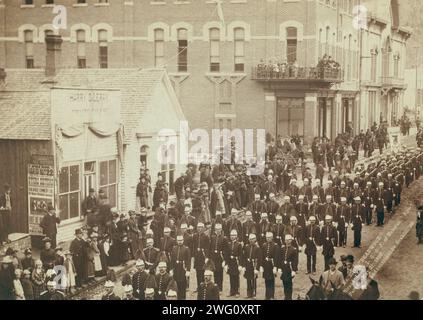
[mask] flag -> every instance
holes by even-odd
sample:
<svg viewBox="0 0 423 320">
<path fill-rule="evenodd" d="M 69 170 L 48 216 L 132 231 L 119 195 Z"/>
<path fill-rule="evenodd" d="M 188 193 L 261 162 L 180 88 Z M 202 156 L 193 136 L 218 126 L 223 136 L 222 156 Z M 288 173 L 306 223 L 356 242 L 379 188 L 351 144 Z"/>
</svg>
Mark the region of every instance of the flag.
<svg viewBox="0 0 423 320">
<path fill-rule="evenodd" d="M 220 0 L 216 0 L 217 8 L 217 13 L 219 18 L 222 22 L 223 24 L 225 23 L 224 18 L 222 5 L 222 1 Z"/>
</svg>

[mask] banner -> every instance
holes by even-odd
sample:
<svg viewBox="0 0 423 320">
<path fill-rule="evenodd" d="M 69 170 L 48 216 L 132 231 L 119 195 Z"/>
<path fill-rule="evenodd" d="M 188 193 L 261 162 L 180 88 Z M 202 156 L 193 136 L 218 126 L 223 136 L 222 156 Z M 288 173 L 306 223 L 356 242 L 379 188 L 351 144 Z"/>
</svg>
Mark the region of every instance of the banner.
<svg viewBox="0 0 423 320">
<path fill-rule="evenodd" d="M 48 204 L 54 204 L 54 160 L 53 156 L 41 155 L 32 155 L 30 162 L 28 165 L 28 190 L 29 234 L 32 235 L 44 235 L 39 225 L 41 220 L 45 214 Z"/>
</svg>

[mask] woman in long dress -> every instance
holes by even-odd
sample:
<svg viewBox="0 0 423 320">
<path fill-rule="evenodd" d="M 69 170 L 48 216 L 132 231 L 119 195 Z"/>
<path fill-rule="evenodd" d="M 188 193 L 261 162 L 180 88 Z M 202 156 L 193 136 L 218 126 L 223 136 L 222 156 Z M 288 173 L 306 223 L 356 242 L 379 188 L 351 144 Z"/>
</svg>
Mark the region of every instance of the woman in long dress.
<svg viewBox="0 0 423 320">
<path fill-rule="evenodd" d="M 31 278 L 33 284 L 34 300 L 39 300 L 40 298 L 41 293 L 46 290 L 46 276 L 43 268 L 43 264 L 41 260 L 37 260 L 35 263 L 35 267 L 32 273 Z"/>
</svg>

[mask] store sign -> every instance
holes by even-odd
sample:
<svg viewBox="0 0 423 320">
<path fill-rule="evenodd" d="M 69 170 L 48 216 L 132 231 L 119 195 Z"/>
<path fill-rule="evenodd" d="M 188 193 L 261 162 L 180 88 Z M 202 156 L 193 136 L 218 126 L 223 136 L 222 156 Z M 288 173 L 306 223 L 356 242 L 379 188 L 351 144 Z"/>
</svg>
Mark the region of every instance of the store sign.
<svg viewBox="0 0 423 320">
<path fill-rule="evenodd" d="M 54 203 L 54 160 L 53 156 L 33 155 L 28 166 L 28 190 L 29 212 L 29 234 L 34 235 L 42 235 L 43 233 L 41 228 L 39 225 L 46 212 L 47 206 Z"/>
<path fill-rule="evenodd" d="M 86 124 L 108 124 L 120 122 L 120 91 L 116 90 L 98 90 L 76 89 L 66 89 L 56 88 L 52 90 L 52 102 L 55 122 L 59 127 L 64 128 Z"/>
</svg>

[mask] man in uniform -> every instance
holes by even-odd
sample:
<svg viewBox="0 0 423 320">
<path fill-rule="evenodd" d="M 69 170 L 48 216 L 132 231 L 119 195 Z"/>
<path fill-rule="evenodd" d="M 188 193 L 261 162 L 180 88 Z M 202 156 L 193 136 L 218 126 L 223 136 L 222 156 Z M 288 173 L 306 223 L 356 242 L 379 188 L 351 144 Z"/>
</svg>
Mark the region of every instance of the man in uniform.
<svg viewBox="0 0 423 320">
<path fill-rule="evenodd" d="M 124 293 L 125 295 L 123 299 L 122 300 L 128 301 L 132 301 L 137 300 L 134 296 L 133 292 L 133 288 L 132 285 L 125 285 L 123 289 L 124 289 Z"/>
<path fill-rule="evenodd" d="M 275 217 L 277 213 L 279 208 L 279 204 L 277 203 L 276 198 L 274 193 L 271 193 L 269 196 L 269 200 L 267 203 L 267 207 L 266 205 L 267 210 L 266 210 L 269 216 L 269 221 L 272 223 L 276 222 L 275 221 Z"/>
<path fill-rule="evenodd" d="M 361 237 L 362 227 L 364 224 L 364 209 L 362 204 L 361 203 L 361 198 L 357 196 L 354 200 L 355 202 L 352 207 L 352 219 L 351 217 L 352 224 L 352 228 L 354 232 L 354 247 L 359 248 L 361 247 Z"/>
<path fill-rule="evenodd" d="M 385 183 L 386 200 L 386 204 L 387 212 L 392 214 L 393 210 L 393 203 L 395 196 L 394 192 L 395 188 L 395 182 L 392 177 L 392 173 L 388 173 L 388 177 Z"/>
<path fill-rule="evenodd" d="M 227 246 L 225 261 L 225 271 L 229 274 L 230 282 L 230 291 L 228 297 L 232 297 L 234 296 L 239 297 L 240 279 L 240 272 L 242 269 L 241 262 L 242 264 L 242 244 L 238 240 L 238 234 L 236 230 L 232 230 L 230 234 L 230 242 Z"/>
<path fill-rule="evenodd" d="M 309 216 L 309 223 L 305 229 L 305 248 L 304 252 L 307 258 L 307 274 L 313 273 L 313 276 L 316 272 L 316 261 L 317 247 L 320 242 L 320 229 L 318 225 L 316 225 L 316 218 L 313 216 Z"/>
<path fill-rule="evenodd" d="M 332 202 L 333 200 L 331 196 L 330 195 L 326 196 L 326 203 L 321 207 L 319 220 L 321 225 L 325 219 L 325 217 L 329 215 L 329 216 L 333 217 L 335 215 L 336 211 L 336 205 Z"/>
<path fill-rule="evenodd" d="M 255 199 L 254 201 L 251 205 L 250 210 L 252 213 L 254 222 L 257 223 L 259 222 L 261 213 L 264 212 L 266 212 L 266 205 L 264 201 L 262 200 L 260 200 L 260 194 L 256 194 L 254 195 Z"/>
<path fill-rule="evenodd" d="M 244 243 L 244 244 L 248 243 L 249 234 L 254 233 L 255 235 L 259 231 L 256 222 L 253 221 L 252 215 L 251 211 L 246 211 L 245 216 L 246 221 L 242 224 L 242 239 L 241 239 Z M 237 234 L 239 235 L 238 231 Z"/>
<path fill-rule="evenodd" d="M 148 274 L 145 270 L 145 265 L 144 261 L 140 259 L 136 261 L 136 271 L 132 278 L 132 285 L 134 293 L 135 298 L 139 300 L 144 300 L 145 298 L 144 292 L 145 290 L 145 282 L 148 276 Z"/>
<path fill-rule="evenodd" d="M 158 265 L 159 273 L 155 275 L 156 279 L 156 286 L 157 284 L 155 295 L 155 300 L 166 300 L 166 292 L 168 287 L 170 283 L 173 279 L 172 278 L 167 271 L 167 263 L 163 261 L 160 261 Z"/>
<path fill-rule="evenodd" d="M 159 248 L 161 256 L 165 256 L 167 264 L 171 263 L 170 262 L 170 257 L 171 251 L 173 247 L 176 243 L 175 239 L 171 237 L 171 230 L 168 226 L 164 228 L 163 236 L 160 240 L 160 248 Z"/>
<path fill-rule="evenodd" d="M 280 247 L 284 242 L 285 228 L 286 228 L 283 224 L 283 220 L 282 216 L 278 214 L 276 217 L 276 222 L 274 226 L 273 227 L 273 232 L 276 244 L 278 244 Z"/>
<path fill-rule="evenodd" d="M 363 192 L 361 197 L 363 201 L 364 207 L 365 220 L 367 225 L 369 225 L 372 223 L 372 219 L 373 201 L 374 196 L 372 187 L 372 183 L 370 181 L 366 182 L 366 187 Z"/>
<path fill-rule="evenodd" d="M 193 249 L 192 253 L 194 258 L 194 269 L 196 270 L 197 282 L 197 290 L 201 283 L 204 282 L 204 274 L 206 258 L 210 257 L 209 256 L 210 242 L 209 236 L 204 232 L 204 223 L 200 222 L 197 225 L 197 232 L 193 236 Z"/>
<path fill-rule="evenodd" d="M 267 213 L 263 212 L 261 215 L 261 220 L 259 226 L 259 232 L 257 237 L 257 241 L 259 245 L 263 244 L 265 241 L 265 235 L 267 231 L 271 231 L 272 229 L 272 224 L 269 222 Z"/>
<path fill-rule="evenodd" d="M 226 238 L 222 234 L 222 225 L 216 223 L 215 228 L 215 234 L 211 235 L 210 248 L 210 258 L 215 266 L 214 272 L 214 276 L 215 282 L 218 286 L 220 291 L 222 291 L 223 285 L 223 275 L 224 259 L 224 255 L 227 249 L 227 242 Z"/>
<path fill-rule="evenodd" d="M 282 216 L 283 222 L 283 223 L 285 226 L 289 225 L 289 223 L 290 213 L 293 208 L 293 206 L 290 202 L 290 197 L 288 196 L 284 196 L 283 200 L 283 204 L 281 205 L 279 209 L 278 214 Z"/>
<path fill-rule="evenodd" d="M 298 197 L 298 201 L 295 206 L 296 215 L 298 219 L 298 223 L 303 229 L 305 228 L 308 217 L 308 211 L 309 213 L 308 206 L 309 205 L 304 202 L 304 197 L 305 196 L 301 195 Z"/>
<path fill-rule="evenodd" d="M 329 259 L 330 259 L 334 256 L 335 252 L 335 242 L 337 234 L 336 228 L 333 225 L 332 220 L 332 216 L 328 215 L 325 218 L 325 224 L 321 230 L 321 237 L 322 253 L 324 257 L 325 265 L 325 270 L 329 270 L 329 263 L 328 265 Z"/>
<path fill-rule="evenodd" d="M 293 238 L 289 233 L 285 237 L 285 244 L 280 248 L 279 253 L 276 264 L 279 272 L 281 274 L 281 278 L 284 289 L 285 300 L 292 300 L 293 284 L 293 279 L 298 269 L 298 251 L 292 245 Z"/>
<path fill-rule="evenodd" d="M 307 178 L 305 178 L 303 183 L 304 183 L 302 187 L 300 189 L 299 193 L 300 195 L 304 195 L 305 199 L 305 201 L 309 203 L 310 202 L 312 201 L 313 194 L 311 186 L 309 184 L 309 179 Z"/>
<path fill-rule="evenodd" d="M 320 202 L 323 202 L 324 200 L 325 195 L 324 194 L 324 190 L 322 186 L 321 185 L 320 180 L 316 179 L 315 182 L 315 187 L 313 189 L 313 195 L 317 195 L 319 199 Z"/>
<path fill-rule="evenodd" d="M 295 204 L 299 196 L 299 189 L 296 185 L 296 179 L 291 179 L 289 188 L 286 192 L 285 194 L 290 197 L 292 204 Z"/>
<path fill-rule="evenodd" d="M 262 246 L 261 251 L 262 249 L 262 258 L 260 270 L 265 281 L 265 300 L 273 300 L 275 292 L 275 276 L 277 272 L 276 261 L 277 256 L 279 248 L 277 244 L 273 240 L 273 233 L 270 231 L 266 231 L 266 242 Z"/>
<path fill-rule="evenodd" d="M 65 297 L 64 293 L 56 289 L 57 283 L 54 281 L 52 280 L 47 282 L 47 291 L 42 292 L 40 295 L 40 300 L 66 300 Z"/>
<path fill-rule="evenodd" d="M 380 182 L 377 189 L 374 194 L 374 198 L 373 201 L 377 216 L 377 226 L 380 227 L 384 225 L 385 207 L 386 203 L 385 202 L 385 191 L 383 188 L 384 185 L 383 182 Z"/>
<path fill-rule="evenodd" d="M 184 236 L 181 234 L 177 236 L 177 245 L 173 247 L 171 255 L 171 268 L 170 275 L 173 277 L 177 284 L 178 300 L 185 300 L 186 298 L 187 278 L 188 280 L 190 275 L 191 261 L 191 256 L 190 249 L 184 245 Z"/>
<path fill-rule="evenodd" d="M 154 239 L 152 238 L 147 238 L 146 243 L 146 248 L 143 249 L 143 251 L 145 259 L 145 263 L 147 267 L 149 270 L 153 270 L 156 268 L 160 255 L 160 251 L 158 248 L 154 247 Z"/>
<path fill-rule="evenodd" d="M 261 250 L 256 241 L 256 234 L 249 234 L 249 243 L 244 246 L 243 253 L 243 262 L 242 264 L 244 275 L 247 281 L 247 298 L 256 298 L 257 282 L 257 278 L 259 273 L 260 267 L 261 257 L 262 255 Z"/>
<path fill-rule="evenodd" d="M 204 282 L 201 283 L 198 289 L 197 301 L 198 300 L 215 300 L 213 301 L 219 300 L 219 289 L 218 285 L 214 283 L 212 279 L 213 277 L 213 272 L 210 270 L 205 270 L 204 275 Z"/>
<path fill-rule="evenodd" d="M 339 237 L 338 240 L 338 245 L 343 247 L 344 249 L 346 246 L 347 242 L 347 238 L 348 226 L 351 220 L 350 208 L 347 204 L 347 200 L 345 197 L 341 197 L 341 202 L 336 211 L 336 213 L 334 221 L 335 222 Z"/>
<path fill-rule="evenodd" d="M 318 203 L 318 196 L 314 195 L 312 199 L 312 203 L 311 203 L 308 211 L 309 213 L 309 217 L 313 215 L 316 219 L 318 224 L 319 222 L 320 224 L 321 212 L 323 208 L 323 205 Z"/>
<path fill-rule="evenodd" d="M 106 300 L 110 301 L 121 300 L 120 297 L 119 297 L 114 294 L 114 289 L 115 285 L 112 280 L 108 280 L 105 282 L 105 286 L 106 292 L 102 297 L 101 300 Z"/>
<path fill-rule="evenodd" d="M 229 235 L 231 230 L 235 229 L 239 233 L 243 232 L 242 231 L 242 225 L 240 221 L 238 219 L 238 210 L 234 208 L 232 208 L 230 217 L 226 222 L 224 231 L 226 235 Z"/>
</svg>

